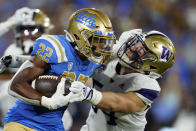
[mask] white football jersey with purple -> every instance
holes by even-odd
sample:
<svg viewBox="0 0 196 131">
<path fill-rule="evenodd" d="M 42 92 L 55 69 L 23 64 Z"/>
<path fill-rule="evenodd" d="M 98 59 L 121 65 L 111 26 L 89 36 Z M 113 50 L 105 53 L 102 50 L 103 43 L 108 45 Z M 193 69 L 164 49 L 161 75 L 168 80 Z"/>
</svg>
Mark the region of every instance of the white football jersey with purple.
<svg viewBox="0 0 196 131">
<path fill-rule="evenodd" d="M 97 108 L 93 107 L 91 109 L 85 125 L 81 128 L 81 131 L 143 131 L 147 122 L 145 117 L 148 110 L 153 102 L 153 100 L 157 98 L 160 92 L 160 87 L 158 83 L 155 79 L 149 77 L 149 76 L 139 73 L 132 73 L 124 75 L 120 75 L 116 73 L 117 63 L 118 65 L 118 61 L 119 60 L 115 59 L 108 64 L 105 70 L 101 71 L 100 70 L 100 69 L 96 71 L 93 77 L 94 87 L 95 88 L 100 91 L 109 91 L 118 93 L 122 93 L 131 91 L 136 93 L 137 96 L 141 98 L 142 101 L 146 104 L 148 108 L 145 111 L 132 113 L 129 114 L 117 112 L 107 112 Z"/>
</svg>

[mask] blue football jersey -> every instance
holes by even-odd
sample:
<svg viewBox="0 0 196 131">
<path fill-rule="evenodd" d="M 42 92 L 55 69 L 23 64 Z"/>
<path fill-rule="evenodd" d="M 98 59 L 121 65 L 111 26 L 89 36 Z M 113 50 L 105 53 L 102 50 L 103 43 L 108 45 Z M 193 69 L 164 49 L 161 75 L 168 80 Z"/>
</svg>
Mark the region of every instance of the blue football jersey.
<svg viewBox="0 0 196 131">
<path fill-rule="evenodd" d="M 100 67 L 101 66 L 97 64 L 87 60 L 86 61 L 82 61 L 77 54 L 73 48 L 64 35 L 43 35 L 43 36 L 37 39 L 34 45 L 33 52 L 30 54 L 39 56 L 42 60 L 49 64 L 50 64 L 51 68 L 46 74 L 61 75 L 71 81 L 76 81 L 76 80 L 84 82 L 86 82 L 88 79 L 93 73 L 96 68 Z M 62 107 L 56 110 L 48 110 L 47 108 L 40 106 L 36 106 L 25 103 L 19 100 L 17 100 L 15 104 L 7 113 L 5 118 L 4 119 L 4 124 L 8 123 L 9 122 L 17 122 L 27 126 L 34 129 L 41 130 L 53 131 L 57 130 L 60 131 L 60 130 L 64 131 L 63 124 L 61 119 L 62 119 L 63 114 L 67 107 Z"/>
</svg>

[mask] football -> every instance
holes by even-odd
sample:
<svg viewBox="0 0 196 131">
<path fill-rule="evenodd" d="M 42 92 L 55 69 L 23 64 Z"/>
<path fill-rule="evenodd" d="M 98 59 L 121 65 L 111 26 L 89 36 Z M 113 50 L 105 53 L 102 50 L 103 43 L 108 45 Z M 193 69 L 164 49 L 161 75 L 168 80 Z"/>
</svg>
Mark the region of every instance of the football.
<svg viewBox="0 0 196 131">
<path fill-rule="evenodd" d="M 33 81 L 32 83 L 32 87 L 37 91 L 44 96 L 49 97 L 50 97 L 56 92 L 57 86 L 61 79 L 61 76 L 47 75 L 44 75 L 40 76 Z M 69 90 L 69 86 L 70 88 L 71 84 L 70 82 L 66 80 L 65 83 L 65 94 L 63 95 L 67 95 L 70 91 Z"/>
</svg>

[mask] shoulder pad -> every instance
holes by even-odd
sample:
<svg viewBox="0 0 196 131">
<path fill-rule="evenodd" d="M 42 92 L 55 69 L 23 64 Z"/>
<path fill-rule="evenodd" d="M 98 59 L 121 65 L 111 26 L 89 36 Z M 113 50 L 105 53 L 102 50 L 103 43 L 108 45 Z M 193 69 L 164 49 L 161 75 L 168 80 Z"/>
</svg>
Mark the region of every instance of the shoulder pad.
<svg viewBox="0 0 196 131">
<path fill-rule="evenodd" d="M 36 55 L 40 57 L 40 59 L 41 59 L 47 63 L 59 63 L 67 61 L 67 58 L 65 54 L 65 49 L 62 44 L 59 40 L 57 36 L 56 38 L 54 35 L 43 35 L 43 36 L 37 39 L 35 43 L 33 49 L 33 53 L 32 51 L 31 55 Z"/>
<path fill-rule="evenodd" d="M 138 88 L 134 91 L 138 94 L 140 94 L 139 98 L 140 97 L 141 99 L 141 95 L 145 98 L 142 98 L 143 102 L 144 100 L 145 102 L 146 103 L 150 102 L 151 103 L 159 96 L 160 90 L 161 90 L 159 85 L 157 81 L 156 80 L 151 78 L 147 76 L 142 74 L 138 74 L 133 81 L 134 85 Z"/>
<path fill-rule="evenodd" d="M 143 88 L 155 90 L 160 92 L 160 90 L 161 90 L 159 85 L 157 81 L 155 81 L 157 80 L 149 77 L 149 76 L 139 73 L 131 73 L 132 78 L 131 78 L 130 82 L 132 86 L 133 85 L 134 86 L 134 90 L 139 90 Z"/>
</svg>

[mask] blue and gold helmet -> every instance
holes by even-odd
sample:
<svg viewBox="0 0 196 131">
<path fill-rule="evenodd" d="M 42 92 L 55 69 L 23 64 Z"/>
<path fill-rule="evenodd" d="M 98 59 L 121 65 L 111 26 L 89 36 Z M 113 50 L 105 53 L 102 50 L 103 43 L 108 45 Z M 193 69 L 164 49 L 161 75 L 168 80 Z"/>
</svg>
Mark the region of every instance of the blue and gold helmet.
<svg viewBox="0 0 196 131">
<path fill-rule="evenodd" d="M 106 14 L 99 10 L 92 8 L 85 8 L 77 11 L 73 13 L 70 17 L 68 27 L 68 31 L 70 34 L 72 38 L 69 39 L 71 39 L 75 42 L 77 50 L 84 55 L 91 61 L 95 62 L 99 64 L 105 64 L 109 61 L 113 54 L 112 49 L 113 45 L 116 41 L 116 40 L 110 20 Z"/>
</svg>

